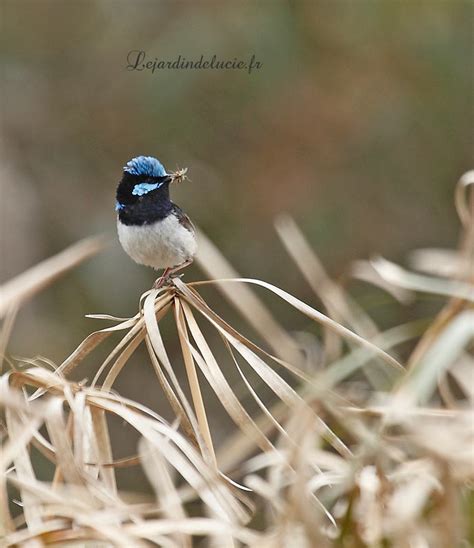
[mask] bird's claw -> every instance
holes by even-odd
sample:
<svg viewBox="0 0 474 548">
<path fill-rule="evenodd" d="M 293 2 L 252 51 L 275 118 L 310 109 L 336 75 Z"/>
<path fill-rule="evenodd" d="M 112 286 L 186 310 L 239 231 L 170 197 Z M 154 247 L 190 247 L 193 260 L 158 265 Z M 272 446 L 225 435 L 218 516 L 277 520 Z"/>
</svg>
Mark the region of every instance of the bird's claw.
<svg viewBox="0 0 474 548">
<path fill-rule="evenodd" d="M 180 278 L 185 274 L 181 273 L 170 273 L 165 277 L 161 277 L 156 280 L 155 281 L 152 287 L 152 289 L 160 289 L 164 287 L 172 286 L 173 284 L 173 280 L 177 278 Z"/>
</svg>

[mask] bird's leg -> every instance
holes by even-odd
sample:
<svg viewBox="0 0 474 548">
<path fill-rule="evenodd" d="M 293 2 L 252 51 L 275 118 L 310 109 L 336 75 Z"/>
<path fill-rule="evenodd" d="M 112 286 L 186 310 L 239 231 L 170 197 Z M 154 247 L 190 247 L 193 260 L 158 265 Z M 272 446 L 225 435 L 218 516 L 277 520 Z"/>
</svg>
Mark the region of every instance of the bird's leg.
<svg viewBox="0 0 474 548">
<path fill-rule="evenodd" d="M 153 285 L 153 289 L 160 289 L 164 284 L 169 275 L 171 270 L 173 270 L 169 267 L 167 267 L 164 271 L 160 278 L 159 278 L 155 281 Z"/>
<path fill-rule="evenodd" d="M 164 271 L 161 277 L 156 280 L 153 285 L 153 289 L 160 289 L 164 285 L 173 277 L 175 277 L 176 273 L 193 263 L 193 259 L 190 259 L 174 267 L 167 267 Z"/>
<path fill-rule="evenodd" d="M 175 267 L 171 268 L 167 275 L 169 279 L 170 278 L 175 277 L 176 273 L 190 265 L 193 261 L 193 259 L 190 259 L 186 261 Z"/>
</svg>

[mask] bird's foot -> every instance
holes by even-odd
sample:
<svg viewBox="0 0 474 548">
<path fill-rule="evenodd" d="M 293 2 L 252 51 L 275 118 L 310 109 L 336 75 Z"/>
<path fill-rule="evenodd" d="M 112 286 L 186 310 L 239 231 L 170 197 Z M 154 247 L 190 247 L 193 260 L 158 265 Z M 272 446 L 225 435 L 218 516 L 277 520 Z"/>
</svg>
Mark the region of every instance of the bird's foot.
<svg viewBox="0 0 474 548">
<path fill-rule="evenodd" d="M 194 261 L 192 259 L 187 261 L 186 261 L 180 265 L 172 268 L 166 268 L 161 277 L 157 279 L 154 283 L 152 287 L 154 289 L 159 289 L 167 285 L 171 285 L 173 279 L 178 277 L 181 278 L 184 274 L 178 272 L 190 264 Z"/>
<path fill-rule="evenodd" d="M 152 289 L 160 289 L 166 287 L 172 286 L 173 284 L 173 280 L 178 277 L 180 277 L 183 275 L 175 275 L 171 274 L 166 276 L 166 278 L 161 277 L 155 281 L 152 287 Z"/>
<path fill-rule="evenodd" d="M 161 278 L 156 279 L 152 286 L 152 289 L 156 290 L 161 288 L 162 287 L 163 287 L 165 281 L 162 276 Z"/>
<path fill-rule="evenodd" d="M 159 289 L 165 285 L 168 281 L 171 273 L 171 269 L 170 268 L 166 268 L 163 273 L 161 277 L 156 280 L 155 281 L 152 287 L 152 289 Z"/>
</svg>

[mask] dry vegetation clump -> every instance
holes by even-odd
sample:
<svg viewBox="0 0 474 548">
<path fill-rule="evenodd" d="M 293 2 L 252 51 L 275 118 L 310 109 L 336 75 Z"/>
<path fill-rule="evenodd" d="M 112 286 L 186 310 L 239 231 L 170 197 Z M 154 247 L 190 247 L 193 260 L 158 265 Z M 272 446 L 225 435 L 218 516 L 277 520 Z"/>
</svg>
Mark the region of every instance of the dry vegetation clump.
<svg viewBox="0 0 474 548">
<path fill-rule="evenodd" d="M 0 378 L 3 448 L 0 457 L 0 517 L 2 546 L 193 546 L 308 547 L 342 546 L 445 547 L 464 546 L 473 541 L 469 526 L 473 503 L 474 457 L 473 370 L 474 308 L 474 201 L 468 187 L 474 183 L 474 171 L 463 175 L 456 189 L 456 205 L 463 229 L 459 250 L 419 250 L 411 256 L 412 272 L 383 259 L 356 262 L 350 273 L 391 293 L 402 305 L 422 294 L 436 295 L 445 302 L 437 315 L 428 322 L 414 322 L 382 331 L 341 285 L 330 278 L 295 223 L 288 217 L 279 217 L 276 229 L 289 254 L 324 306 L 325 314 L 267 282 L 240 278 L 202 233 L 199 264 L 209 277 L 207 281 L 186 284 L 177 277 L 166 287 L 143 294 L 137 315 L 127 319 L 95 315 L 112 325 L 90 335 L 54 371 L 39 360 L 24 365 L 4 357 L 18 307 L 55 277 L 100 249 L 100 242 L 89 240 L 11 281 L 2 288 L 0 351 L 5 370 Z M 156 389 L 165 394 L 176 419 L 171 423 L 140 403 L 118 394 L 113 385 L 137 349 L 144 344 L 158 382 Z M 320 326 L 320 337 L 289 333 L 256 295 L 263 290 Z M 234 328 L 206 303 L 199 291 L 205 284 L 222 292 L 242 316 L 259 345 Z M 136 454 L 124 459 L 114 459 L 114 441 L 109 431 L 109 419 L 114 415 L 141 435 Z M 117 488 L 116 468 L 142 466 L 155 495 L 142 500 Z M 208 419 L 209 407 L 201 389 L 206 382 L 236 427 L 229 437 L 217 443 Z M 69 374 L 109 336 L 118 341 L 90 382 L 72 382 Z M 185 387 L 167 351 L 160 324 L 166 315 L 173 318 L 187 380 Z M 46 481 L 38 476 L 39 461 L 51 462 L 55 473 Z M 241 381 L 237 384 L 229 379 L 230 371 Z M 413 351 L 401 353 L 409 340 Z M 218 335 L 209 338 L 209 328 Z"/>
</svg>

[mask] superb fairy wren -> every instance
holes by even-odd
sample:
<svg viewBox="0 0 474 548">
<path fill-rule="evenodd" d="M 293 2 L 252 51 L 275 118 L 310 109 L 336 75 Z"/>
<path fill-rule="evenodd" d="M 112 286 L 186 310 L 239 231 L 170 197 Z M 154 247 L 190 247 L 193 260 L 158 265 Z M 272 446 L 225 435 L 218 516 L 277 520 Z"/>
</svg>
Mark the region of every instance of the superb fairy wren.
<svg viewBox="0 0 474 548">
<path fill-rule="evenodd" d="M 197 245 L 194 227 L 189 218 L 177 205 L 170 201 L 169 184 L 186 179 L 187 169 L 179 170 L 173 173 L 167 173 L 164 167 L 155 157 L 138 156 L 129 161 L 123 169 L 123 176 L 117 188 L 116 199 L 117 223 L 119 240 L 124 250 L 135 262 L 157 269 L 164 269 L 164 273 L 154 284 L 155 288 L 161 287 L 172 274 L 190 264 L 197 250 Z"/>
</svg>

